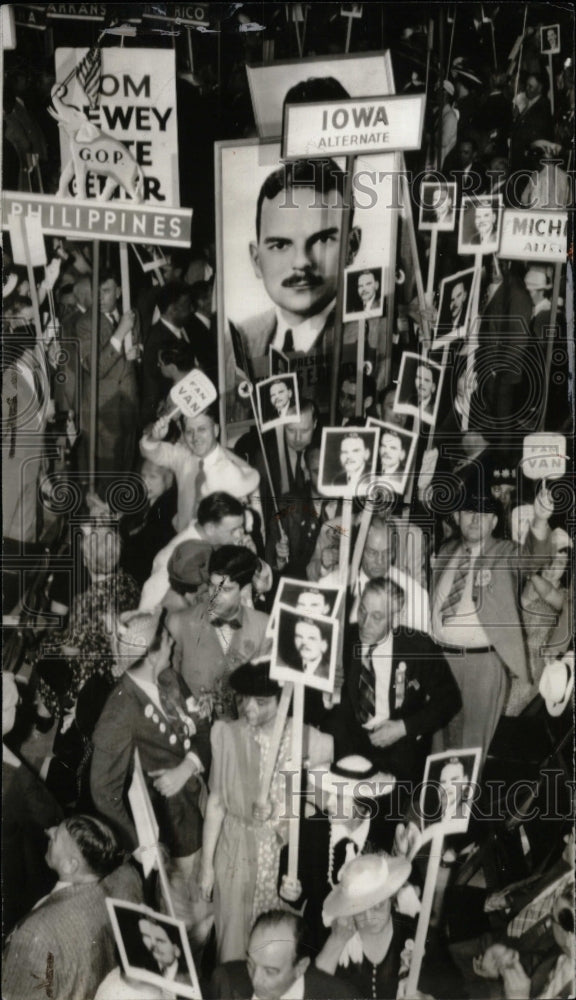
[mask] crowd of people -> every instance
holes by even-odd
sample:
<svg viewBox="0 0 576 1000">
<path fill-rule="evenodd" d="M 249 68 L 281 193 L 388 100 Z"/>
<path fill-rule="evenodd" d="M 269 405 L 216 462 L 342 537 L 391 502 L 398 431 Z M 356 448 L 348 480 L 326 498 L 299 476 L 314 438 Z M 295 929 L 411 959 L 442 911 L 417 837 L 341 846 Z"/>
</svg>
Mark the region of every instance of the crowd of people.
<svg viewBox="0 0 576 1000">
<path fill-rule="evenodd" d="M 472 259 L 458 252 L 458 229 L 442 227 L 447 202 L 425 202 L 426 217 L 439 226 L 434 291 L 425 303 L 417 293 L 413 252 L 425 270 L 433 250 L 425 225 L 411 247 L 405 226 L 399 229 L 395 296 L 385 296 L 382 268 L 358 271 L 358 311 L 367 310 L 365 370 L 344 353 L 336 373 L 331 417 L 327 396 L 335 289 L 327 292 L 317 234 L 300 246 L 300 212 L 292 219 L 293 257 L 278 224 L 278 193 L 312 206 L 320 188 L 296 165 L 284 167 L 259 200 L 257 263 L 276 312 L 265 343 L 285 359 L 322 355 L 323 384 L 284 373 L 260 399 L 263 428 L 226 422 L 232 340 L 250 350 L 251 330 L 228 329 L 215 293 L 217 264 L 211 234 L 188 250 L 150 248 L 157 265 L 145 271 L 130 256 L 128 303 L 116 244 L 102 245 L 98 265 L 92 243 L 46 236 L 49 264 L 30 273 L 4 253 L 2 358 L 3 532 L 5 547 L 3 709 L 3 994 L 6 1000 L 28 1000 L 39 991 L 57 1000 L 115 1000 L 190 995 L 191 982 L 212 998 L 423 997 L 557 998 L 574 996 L 574 839 L 571 796 L 572 574 L 568 296 L 549 265 L 484 254 L 473 284 L 465 276 Z M 423 148 L 406 159 L 425 182 L 456 184 L 455 217 L 468 193 L 501 195 L 506 208 L 564 210 L 569 206 L 573 68 L 541 55 L 538 25 L 491 69 L 457 48 L 428 96 Z M 40 88 L 49 101 L 49 73 L 34 84 L 17 62 L 4 93 L 4 187 L 57 190 L 57 138 L 40 111 Z M 405 992 L 430 850 L 421 795 L 429 754 L 444 754 L 438 782 L 439 820 L 448 825 L 418 988 Z M 127 971 L 110 919 L 110 898 L 136 908 L 134 934 L 147 976 Z M 192 417 L 176 410 L 169 392 L 196 370 L 214 384 L 216 400 Z M 524 439 L 542 430 L 563 441 L 560 468 L 530 478 Z M 134 793 L 135 775 L 142 774 L 162 851 L 159 871 L 151 862 Z M 301 720 L 276 669 L 289 646 L 305 685 Z M 341 192 L 333 178 L 321 189 L 337 222 L 322 241 L 339 240 Z M 284 250 L 285 279 L 265 261 L 265 252 Z M 472 814 L 457 833 L 449 824 L 466 799 Z M 416 34 L 408 30 L 397 56 L 419 51 Z M 451 348 L 448 360 L 435 347 L 436 328 Z M 381 309 L 392 331 L 382 354 Z M 403 91 L 427 89 L 415 71 Z M 245 108 L 234 135 L 251 133 Z M 169 918 L 183 922 L 187 945 L 175 934 Z M 411 186 L 416 224 L 422 188 Z M 476 753 L 474 784 L 465 757 Z M 343 343 L 357 347 L 343 323 Z"/>
</svg>

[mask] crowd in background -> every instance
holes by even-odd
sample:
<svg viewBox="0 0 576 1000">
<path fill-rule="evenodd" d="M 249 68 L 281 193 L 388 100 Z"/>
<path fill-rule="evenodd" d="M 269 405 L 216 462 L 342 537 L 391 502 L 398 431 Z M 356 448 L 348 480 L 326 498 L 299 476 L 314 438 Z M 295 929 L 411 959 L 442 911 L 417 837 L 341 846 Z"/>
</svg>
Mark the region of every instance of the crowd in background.
<svg viewBox="0 0 576 1000">
<path fill-rule="evenodd" d="M 130 309 L 124 309 L 117 244 L 101 245 L 95 331 L 92 242 L 47 237 L 48 267 L 35 270 L 43 337 L 38 337 L 28 273 L 4 247 L 2 374 L 4 593 L 3 751 L 4 997 L 26 1000 L 47 980 L 54 998 L 141 998 L 177 994 L 180 954 L 150 945 L 150 969 L 165 977 L 167 991 L 121 974 L 105 901 L 108 896 L 165 911 L 165 897 L 153 873 L 145 878 L 127 791 L 137 748 L 159 828 L 175 915 L 184 922 L 204 995 L 216 997 L 395 997 L 408 965 L 427 860 L 416 795 L 428 753 L 480 747 L 479 809 L 466 833 L 447 840 L 420 986 L 427 996 L 574 997 L 573 852 L 570 737 L 573 674 L 570 408 L 566 278 L 553 294 L 553 266 L 483 257 L 474 359 L 459 340 L 433 425 L 417 422 L 394 406 L 404 354 L 425 355 L 438 311 L 440 280 L 471 265 L 457 250 L 457 232 L 439 234 L 434 300 L 421 308 L 404 228 L 399 238 L 398 271 L 385 381 L 343 362 L 338 374 L 335 424 L 313 398 L 301 395 L 299 419 L 262 435 L 268 463 L 253 429 L 235 438 L 222 426 L 218 400 L 193 418 L 174 414 L 169 390 L 195 368 L 205 373 L 221 393 L 211 163 L 214 139 L 255 135 L 243 65 L 257 48 L 249 39 L 243 50 L 231 42 L 230 71 L 221 87 L 209 60 L 178 85 L 182 204 L 195 207 L 192 248 L 164 250 L 155 270 L 144 272 L 134 253 L 129 256 Z M 412 175 L 456 182 L 458 206 L 472 175 L 476 194 L 501 194 L 506 207 L 565 210 L 571 204 L 574 80 L 566 42 L 550 62 L 540 54 L 540 23 L 523 29 L 523 5 L 505 28 L 492 5 L 467 4 L 443 72 L 429 73 L 423 148 L 406 156 Z M 297 881 L 287 878 L 292 718 L 287 721 L 266 795 L 261 790 L 282 689 L 270 675 L 270 616 L 281 579 L 298 579 L 313 614 L 327 614 L 323 586 L 338 586 L 344 500 L 325 497 L 319 485 L 322 431 L 330 426 L 361 432 L 370 416 L 392 425 L 378 455 L 379 475 L 400 443 L 392 428 L 418 433 L 409 488 L 353 505 L 351 548 L 357 571 L 346 580 L 335 695 L 307 689 L 304 706 L 305 771 Z M 6 65 L 3 147 L 4 189 L 57 191 L 59 135 L 46 111 L 54 78 L 44 65 L 36 75 L 20 53 Z M 425 92 L 427 36 L 414 14 L 413 25 L 394 32 L 392 51 L 399 91 Z M 567 473 L 557 479 L 529 480 L 522 462 L 523 438 L 541 429 L 565 435 Z M 92 338 L 98 337 L 98 409 L 91 427 Z M 417 250 L 425 272 L 431 249 L 427 232 L 418 232 Z M 532 782 L 534 795 L 508 801 L 506 789 Z M 291 25 L 275 19 L 279 51 Z M 326 20 L 326 52 L 340 50 Z M 308 639 L 322 659 L 323 632 Z M 418 218 L 420 187 L 412 185 L 414 215 Z M 542 779 L 544 768 L 556 769 L 557 782 Z M 370 47 L 359 27 L 358 48 Z"/>
</svg>

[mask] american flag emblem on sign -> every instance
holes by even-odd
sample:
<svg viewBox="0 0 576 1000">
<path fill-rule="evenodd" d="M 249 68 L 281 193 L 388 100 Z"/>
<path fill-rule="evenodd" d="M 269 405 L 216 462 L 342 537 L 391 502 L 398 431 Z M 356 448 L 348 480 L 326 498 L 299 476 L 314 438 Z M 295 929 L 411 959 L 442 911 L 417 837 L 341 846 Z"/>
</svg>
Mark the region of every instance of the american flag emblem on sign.
<svg viewBox="0 0 576 1000">
<path fill-rule="evenodd" d="M 77 77 L 85 93 L 91 107 L 93 108 L 97 105 L 100 89 L 102 70 L 101 55 L 101 51 L 99 47 L 95 46 L 87 53 L 78 65 L 76 72 Z"/>
</svg>

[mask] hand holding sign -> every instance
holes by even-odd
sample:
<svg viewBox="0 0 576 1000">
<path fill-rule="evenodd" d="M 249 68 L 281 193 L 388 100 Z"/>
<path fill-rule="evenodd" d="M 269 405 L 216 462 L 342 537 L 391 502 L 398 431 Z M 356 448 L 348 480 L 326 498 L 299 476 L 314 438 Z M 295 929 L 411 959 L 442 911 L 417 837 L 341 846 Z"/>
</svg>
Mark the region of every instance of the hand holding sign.
<svg viewBox="0 0 576 1000">
<path fill-rule="evenodd" d="M 208 377 L 200 369 L 195 369 L 175 384 L 170 391 L 170 398 L 175 408 L 165 419 L 172 420 L 179 410 L 184 416 L 192 418 L 197 416 L 213 403 L 217 396 L 216 388 Z"/>
<path fill-rule="evenodd" d="M 536 479 L 561 478 L 566 472 L 566 440 L 564 435 L 555 433 L 541 432 L 528 435 L 524 438 L 522 465 L 522 471 L 527 478 Z"/>
</svg>

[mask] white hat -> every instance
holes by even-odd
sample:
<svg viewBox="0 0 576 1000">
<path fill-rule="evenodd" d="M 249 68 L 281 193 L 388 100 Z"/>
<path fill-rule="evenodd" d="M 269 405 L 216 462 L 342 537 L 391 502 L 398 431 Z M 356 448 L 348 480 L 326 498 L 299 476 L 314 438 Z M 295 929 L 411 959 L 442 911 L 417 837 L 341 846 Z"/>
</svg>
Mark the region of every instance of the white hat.
<svg viewBox="0 0 576 1000">
<path fill-rule="evenodd" d="M 545 702 L 548 713 L 553 716 L 558 716 L 562 714 L 572 694 L 574 683 L 574 651 L 566 652 L 561 658 L 548 661 L 540 678 L 539 689 L 541 695 Z"/>
<path fill-rule="evenodd" d="M 443 82 L 443 88 L 449 95 L 454 96 L 455 92 L 455 88 L 452 82 L 446 79 Z"/>
<path fill-rule="evenodd" d="M 116 625 L 111 638 L 111 645 L 115 660 L 113 671 L 114 677 L 119 677 L 137 661 L 147 653 L 157 633 L 161 610 L 153 612 L 141 612 L 137 610 L 122 613 L 116 621 Z"/>
<path fill-rule="evenodd" d="M 410 875 L 411 865 L 406 859 L 380 855 L 362 855 L 347 863 L 341 873 L 340 882 L 330 893 L 324 902 L 323 911 L 323 922 L 329 927 L 336 918 L 353 916 L 362 913 L 386 899 L 395 895 Z"/>
<path fill-rule="evenodd" d="M 531 148 L 541 150 L 546 154 L 552 156 L 552 155 L 556 156 L 561 152 L 562 148 L 560 144 L 543 139 L 532 141 Z"/>
<path fill-rule="evenodd" d="M 323 793 L 350 798 L 374 798 L 390 793 L 395 783 L 395 776 L 380 771 L 367 759 L 360 755 L 350 755 L 333 763 L 327 762 L 317 765 L 309 771 L 309 782 L 316 789 L 317 775 L 320 774 L 320 787 Z"/>
<path fill-rule="evenodd" d="M 202 496 L 207 496 L 214 492 L 222 490 L 238 500 L 248 497 L 258 489 L 260 482 L 260 476 L 257 470 L 245 464 L 239 465 L 231 461 L 226 464 L 224 472 L 219 467 L 211 474 L 210 468 L 206 469 L 206 479 L 202 489 Z"/>
<path fill-rule="evenodd" d="M 543 290 L 548 289 L 552 286 L 545 268 L 533 267 L 528 270 L 525 275 L 524 280 L 525 287 L 528 289 L 539 289 Z"/>
</svg>

